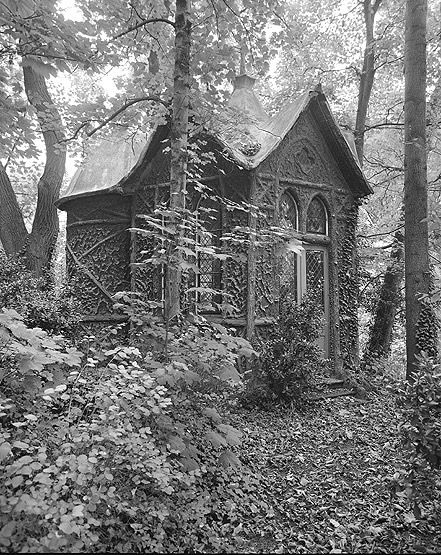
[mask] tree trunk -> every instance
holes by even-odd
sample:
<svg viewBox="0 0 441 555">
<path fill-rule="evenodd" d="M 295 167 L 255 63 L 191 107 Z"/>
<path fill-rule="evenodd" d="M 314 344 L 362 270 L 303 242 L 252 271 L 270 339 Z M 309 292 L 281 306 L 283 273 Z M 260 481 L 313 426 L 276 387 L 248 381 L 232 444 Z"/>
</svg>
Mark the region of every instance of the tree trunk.
<svg viewBox="0 0 441 555">
<path fill-rule="evenodd" d="M 170 194 L 171 226 L 175 229 L 174 248 L 167 270 L 166 282 L 165 315 L 168 322 L 180 312 L 181 266 L 180 268 L 181 257 L 179 249 L 182 228 L 180 224 L 184 215 L 185 202 L 187 161 L 188 125 L 190 87 L 190 53 L 191 39 L 190 0 L 176 0 L 175 27 L 175 54 L 173 104 L 173 111 L 170 142 L 171 154 L 170 183 Z"/>
<path fill-rule="evenodd" d="M 23 250 L 27 240 L 28 235 L 20 208 L 5 167 L 0 163 L 0 241 L 6 254 L 9 255 L 16 254 Z"/>
<path fill-rule="evenodd" d="M 390 352 L 392 334 L 396 313 L 400 303 L 400 290 L 404 274 L 404 237 L 402 229 L 398 229 L 395 234 L 390 256 L 390 261 L 387 267 L 384 277 L 375 311 L 374 320 L 369 333 L 369 338 L 363 358 L 364 367 L 373 358 L 386 355 Z"/>
<path fill-rule="evenodd" d="M 58 214 L 54 203 L 58 198 L 65 170 L 66 148 L 63 142 L 63 124 L 59 113 L 50 96 L 44 77 L 33 70 L 26 62 L 25 56 L 23 62 L 23 70 L 25 90 L 29 101 L 35 109 L 46 148 L 46 162 L 44 170 L 38 184 L 38 194 L 36 211 L 26 253 L 27 262 L 30 268 L 40 277 L 49 266 L 54 250 L 58 234 Z"/>
<path fill-rule="evenodd" d="M 427 0 L 407 0 L 406 7 L 405 52 L 405 142 L 404 150 L 405 158 L 405 262 L 406 338 L 407 364 L 406 378 L 412 382 L 415 372 L 416 357 L 426 347 L 421 337 L 429 338 L 434 331 L 424 302 L 420 296 L 430 294 L 429 243 L 428 239 L 427 178 L 426 123 L 426 46 Z"/>
<path fill-rule="evenodd" d="M 374 28 L 375 16 L 382 0 L 375 0 L 372 5 L 370 0 L 364 0 L 363 4 L 366 38 L 364 55 L 362 72 L 360 78 L 358 101 L 355 129 L 355 140 L 356 148 L 360 164 L 363 165 L 364 136 L 367 111 L 369 103 L 375 75 Z"/>
</svg>

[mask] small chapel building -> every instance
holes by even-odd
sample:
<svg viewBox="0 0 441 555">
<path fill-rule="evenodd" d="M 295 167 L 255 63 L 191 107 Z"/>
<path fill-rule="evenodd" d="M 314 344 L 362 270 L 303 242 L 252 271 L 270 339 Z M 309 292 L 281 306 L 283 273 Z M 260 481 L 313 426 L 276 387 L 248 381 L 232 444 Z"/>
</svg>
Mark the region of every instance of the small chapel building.
<svg viewBox="0 0 441 555">
<path fill-rule="evenodd" d="M 200 152 L 211 153 L 198 178 L 188 183 L 187 207 L 195 210 L 204 206 L 210 215 L 205 222 L 212 235 L 200 238 L 214 248 L 242 250 L 242 256 L 219 260 L 199 252 L 195 285 L 202 288 L 196 303 L 207 318 L 235 328 L 250 339 L 275 321 L 280 301 L 288 288 L 298 302 L 309 291 L 315 290 L 324 318 L 323 332 L 320 341 L 323 355 L 337 367 L 356 364 L 358 347 L 358 289 L 356 243 L 356 228 L 358 208 L 363 198 L 372 192 L 358 162 L 353 137 L 339 127 L 320 88 L 306 92 L 272 116 L 268 116 L 253 90 L 254 79 L 245 74 L 237 76 L 225 117 L 218 126 L 201 126 L 195 138 Z M 67 231 L 66 248 L 68 276 L 73 278 L 82 304 L 84 322 L 109 322 L 118 319 L 112 309 L 112 295 L 121 290 L 140 292 L 146 299 L 162 301 L 164 281 L 162 268 L 137 265 L 149 257 L 151 239 L 129 230 L 145 226 L 142 215 L 150 214 L 169 197 L 170 172 L 169 125 L 158 125 L 146 146 L 125 142 L 121 136 L 105 141 L 93 151 L 76 173 L 65 194 L 57 203 L 58 208 L 67 212 Z M 226 244 L 224 237 L 238 228 L 249 229 L 257 236 L 266 229 L 281 228 L 286 230 L 286 237 L 297 239 L 301 247 L 281 255 L 275 246 L 232 247 Z M 235 310 L 227 315 L 220 307 L 223 293 Z M 241 208 L 254 205 L 258 211 Z"/>
</svg>

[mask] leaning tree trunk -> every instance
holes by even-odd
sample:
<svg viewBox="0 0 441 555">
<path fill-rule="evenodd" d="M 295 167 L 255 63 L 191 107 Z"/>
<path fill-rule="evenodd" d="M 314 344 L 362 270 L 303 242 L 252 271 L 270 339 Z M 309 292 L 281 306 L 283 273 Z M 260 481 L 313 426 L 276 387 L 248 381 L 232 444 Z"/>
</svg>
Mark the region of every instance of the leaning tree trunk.
<svg viewBox="0 0 441 555">
<path fill-rule="evenodd" d="M 175 230 L 174 247 L 167 270 L 166 282 L 165 315 L 168 322 L 180 312 L 181 268 L 181 257 L 179 248 L 182 230 L 181 219 L 184 215 L 186 186 L 188 127 L 188 122 L 190 87 L 190 53 L 191 39 L 190 0 L 177 0 L 175 18 L 175 53 L 173 105 L 170 146 L 171 150 L 170 195 L 171 225 Z"/>
<path fill-rule="evenodd" d="M 373 322 L 369 332 L 369 337 L 363 358 L 363 365 L 366 367 L 373 358 L 386 355 L 390 352 L 392 337 L 392 333 L 395 321 L 395 317 L 401 301 L 401 296 L 400 292 L 404 273 L 404 235 L 401 228 L 395 232 L 390 255 L 390 261 L 386 269 L 384 276 L 375 310 Z"/>
<path fill-rule="evenodd" d="M 432 350 L 435 333 L 432 316 L 423 296 L 429 296 L 431 283 L 429 261 L 427 177 L 426 122 L 426 52 L 427 0 L 407 0 L 406 7 L 405 52 L 405 143 L 404 147 L 405 161 L 405 267 L 406 333 L 407 368 L 406 377 L 409 381 L 413 381 L 416 369 L 417 356 L 424 350 Z"/>
<path fill-rule="evenodd" d="M 375 47 L 374 30 L 375 16 L 382 0 L 375 0 L 372 5 L 370 0 L 364 0 L 363 5 L 365 26 L 366 38 L 362 72 L 361 71 L 358 98 L 358 102 L 355 129 L 355 141 L 358 158 L 361 165 L 363 164 L 364 134 L 367 112 L 375 75 Z"/>
<path fill-rule="evenodd" d="M 54 251 L 59 229 L 58 213 L 54 203 L 58 198 L 65 170 L 66 150 L 63 140 L 63 126 L 61 117 L 49 94 L 44 77 L 33 70 L 31 66 L 26 63 L 26 57 L 23 57 L 23 70 L 25 90 L 29 101 L 35 109 L 45 144 L 46 152 L 46 162 L 44 170 L 38 184 L 38 194 L 36 211 L 26 253 L 27 265 L 34 271 L 37 276 L 41 276 L 49 267 Z"/>
<path fill-rule="evenodd" d="M 21 252 L 24 248 L 28 235 L 20 208 L 5 167 L 0 163 L 0 241 L 6 254 L 11 255 Z"/>
</svg>

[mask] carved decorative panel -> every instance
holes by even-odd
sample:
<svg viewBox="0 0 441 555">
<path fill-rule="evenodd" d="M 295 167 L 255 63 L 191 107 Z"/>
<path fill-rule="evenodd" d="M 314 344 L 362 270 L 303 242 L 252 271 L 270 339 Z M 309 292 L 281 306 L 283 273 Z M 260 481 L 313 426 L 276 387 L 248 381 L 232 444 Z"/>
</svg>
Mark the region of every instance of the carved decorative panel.
<svg viewBox="0 0 441 555">
<path fill-rule="evenodd" d="M 78 289 L 78 296 L 83 306 L 84 313 L 88 315 L 106 314 L 112 311 L 112 300 L 108 297 L 118 291 L 130 289 L 129 271 L 130 236 L 128 230 L 130 223 L 128 219 L 128 199 L 119 199 L 115 195 L 114 200 L 114 211 L 116 215 L 112 221 L 109 208 L 104 214 L 102 208 L 90 209 L 90 199 L 83 200 L 84 205 L 85 221 L 80 222 L 78 215 L 81 211 L 81 206 L 77 202 L 76 210 L 77 216 L 76 221 L 68 220 L 67 233 L 67 264 L 68 274 L 72 281 L 73 287 Z M 107 216 L 107 221 L 103 218 L 89 219 L 91 215 Z M 125 214 L 127 223 L 120 223 L 120 217 Z M 120 204 L 116 204 L 117 199 Z"/>
<path fill-rule="evenodd" d="M 257 175 L 256 180 L 256 187 L 255 202 L 258 207 L 262 209 L 265 208 L 269 208 L 274 209 L 275 207 L 277 196 L 277 186 L 275 178 L 270 178 Z"/>
<path fill-rule="evenodd" d="M 155 252 L 155 248 L 158 244 L 158 239 L 137 232 L 134 242 L 135 251 L 133 257 L 135 263 L 142 266 L 135 266 L 132 271 L 133 275 L 132 287 L 135 292 L 141 293 L 144 300 L 151 300 L 160 301 L 162 298 L 163 270 L 160 265 L 155 265 L 147 260 L 153 257 Z M 150 187 L 138 191 L 135 200 L 135 227 L 142 229 L 151 230 L 151 228 L 141 216 L 152 214 L 154 210 L 158 192 L 156 188 Z"/>
<path fill-rule="evenodd" d="M 259 249 L 256 256 L 256 288 L 255 286 L 256 296 L 255 302 L 256 308 L 256 318 L 276 316 L 276 300 L 277 292 L 275 280 L 276 274 L 275 269 L 275 263 L 276 259 L 272 248 L 266 249 Z"/>
<path fill-rule="evenodd" d="M 313 117 L 308 114 L 302 114 L 299 118 L 290 132 L 285 136 L 280 145 L 260 166 L 261 171 L 277 175 L 282 179 L 286 177 L 311 182 L 328 184 L 347 189 L 347 184 L 330 151 Z"/>
</svg>

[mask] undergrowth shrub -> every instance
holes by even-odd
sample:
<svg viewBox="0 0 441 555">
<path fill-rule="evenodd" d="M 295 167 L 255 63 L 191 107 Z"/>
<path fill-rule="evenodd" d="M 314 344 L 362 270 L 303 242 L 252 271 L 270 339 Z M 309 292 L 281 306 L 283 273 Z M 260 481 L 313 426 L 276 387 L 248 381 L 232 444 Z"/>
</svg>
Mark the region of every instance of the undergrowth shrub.
<svg viewBox="0 0 441 555">
<path fill-rule="evenodd" d="M 30 327 L 37 327 L 52 333 L 61 333 L 65 335 L 74 336 L 78 330 L 78 325 L 81 318 L 79 306 L 70 293 L 70 288 L 64 285 L 57 288 L 53 282 L 45 277 L 37 278 L 31 271 L 27 269 L 23 261 L 18 257 L 7 256 L 0 250 L 0 307 L 14 308 L 21 314 L 26 325 Z"/>
<path fill-rule="evenodd" d="M 259 353 L 259 357 L 248 381 L 242 399 L 243 403 L 247 405 L 269 405 L 275 402 L 286 402 L 300 405 L 308 401 L 308 394 L 315 390 L 317 386 L 317 378 L 323 370 L 325 364 L 321 357 L 321 351 L 317 344 L 322 324 L 322 313 L 320 306 L 313 295 L 303 298 L 302 303 L 296 303 L 293 299 L 288 297 L 280 306 L 280 311 L 276 322 L 270 329 L 266 337 L 258 341 L 256 349 Z"/>
<path fill-rule="evenodd" d="M 381 355 L 365 357 L 360 365 L 360 369 L 353 377 L 355 383 L 355 387 L 362 387 L 369 391 L 381 392 L 385 389 L 397 392 L 401 385 L 405 374 L 405 360 L 397 357 L 390 355 L 379 356 Z"/>
<path fill-rule="evenodd" d="M 401 409 L 401 421 L 399 426 L 402 434 L 404 450 L 407 458 L 407 468 L 403 469 L 398 477 L 400 493 L 405 496 L 412 502 L 416 518 L 420 516 L 420 504 L 430 500 L 439 504 L 441 500 L 440 489 L 441 483 L 439 470 L 441 466 L 441 365 L 435 363 L 433 359 L 423 354 L 418 360 L 413 383 L 406 382 L 399 391 L 398 403 Z"/>
<path fill-rule="evenodd" d="M 18 312 L 3 310 L 0 320 L 0 354 L 8 370 L 1 377 L 0 416 L 0 547 L 11 552 L 145 552 L 234 551 L 241 531 L 250 520 L 263 523 L 273 511 L 265 499 L 260 478 L 247 472 L 234 452 L 241 439 L 241 432 L 224 421 L 216 409 L 217 404 L 240 386 L 240 376 L 234 368 L 235 358 L 252 353 L 251 345 L 219 326 L 212 326 L 202 320 L 184 321 L 168 330 L 151 315 L 138 316 L 130 307 L 134 319 L 132 345 L 123 345 L 118 334 L 113 334 L 113 344 L 99 345 L 93 336 L 84 338 L 83 355 L 66 344 L 61 336 L 52 337 L 42 330 L 27 328 Z"/>
</svg>

